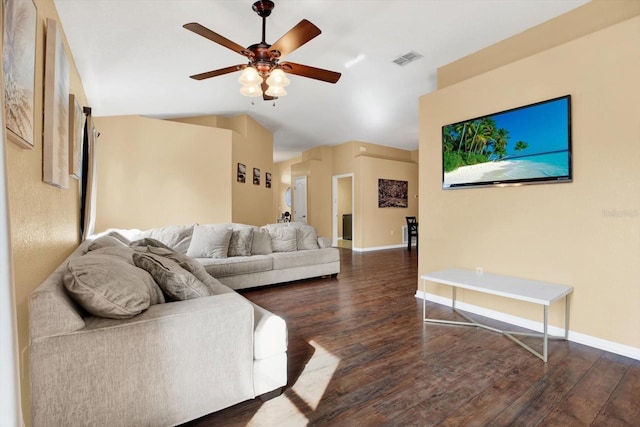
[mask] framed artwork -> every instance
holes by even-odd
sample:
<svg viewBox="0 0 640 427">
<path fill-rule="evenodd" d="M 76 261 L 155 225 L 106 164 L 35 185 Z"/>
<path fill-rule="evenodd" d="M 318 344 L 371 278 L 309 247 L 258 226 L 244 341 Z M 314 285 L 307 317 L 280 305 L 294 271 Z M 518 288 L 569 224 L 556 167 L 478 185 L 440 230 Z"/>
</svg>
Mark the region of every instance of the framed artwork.
<svg viewBox="0 0 640 427">
<path fill-rule="evenodd" d="M 69 178 L 69 135 L 69 66 L 61 34 L 57 27 L 57 22 L 52 19 L 46 19 L 47 32 L 45 50 L 45 84 L 43 144 L 43 178 L 46 183 L 62 188 L 68 188 Z"/>
<path fill-rule="evenodd" d="M 36 35 L 37 19 L 37 11 L 33 0 L 3 0 L 4 21 L 3 26 L 3 55 L 2 59 L 5 83 L 5 123 L 9 140 L 25 148 L 33 149 L 34 143 L 34 112 L 35 78 Z"/>
<path fill-rule="evenodd" d="M 272 176 L 273 175 L 269 172 L 266 172 L 265 175 L 265 187 L 267 188 L 271 188 Z"/>
<path fill-rule="evenodd" d="M 391 207 L 396 208 L 408 208 L 408 181 L 403 181 L 383 179 L 378 179 L 378 207 L 381 208 Z"/>
<path fill-rule="evenodd" d="M 246 167 L 243 163 L 238 163 L 237 166 L 237 182 L 244 183 L 246 182 Z"/>
<path fill-rule="evenodd" d="M 82 146 L 84 133 L 83 118 L 83 112 L 74 94 L 70 94 L 69 97 L 69 172 L 70 176 L 76 179 L 79 179 L 81 175 L 82 157 Z"/>
<path fill-rule="evenodd" d="M 258 168 L 253 168 L 253 184 L 256 185 L 260 185 L 260 169 Z"/>
</svg>

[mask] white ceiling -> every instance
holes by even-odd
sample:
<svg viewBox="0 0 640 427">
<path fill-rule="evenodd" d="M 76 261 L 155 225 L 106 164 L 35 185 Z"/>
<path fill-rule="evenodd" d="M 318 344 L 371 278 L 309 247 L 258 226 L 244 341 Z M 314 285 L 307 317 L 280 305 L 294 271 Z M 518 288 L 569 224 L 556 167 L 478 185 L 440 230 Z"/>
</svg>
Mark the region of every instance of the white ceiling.
<svg viewBox="0 0 640 427">
<path fill-rule="evenodd" d="M 302 19 L 308 19 L 322 30 L 322 34 L 286 57 L 290 61 L 340 72 L 343 76 L 336 85 L 292 75 L 287 95 L 274 103 L 242 96 L 239 92 L 238 72 L 201 81 L 192 80 L 187 76 L 245 62 L 245 58 L 183 28 L 184 23 L 197 22 L 241 45 L 248 46 L 261 41 L 261 18 L 251 10 L 252 0 L 54 0 L 94 116 L 137 114 L 162 118 L 211 114 L 224 116 L 248 113 L 274 134 L 274 161 L 286 160 L 316 145 L 336 145 L 353 139 L 411 150 L 418 149 L 418 97 L 435 90 L 437 68 L 584 4 L 586 0 L 274 0 L 276 6 L 267 21 L 266 42 L 273 43 Z M 410 50 L 424 56 L 402 68 L 391 61 Z"/>
</svg>

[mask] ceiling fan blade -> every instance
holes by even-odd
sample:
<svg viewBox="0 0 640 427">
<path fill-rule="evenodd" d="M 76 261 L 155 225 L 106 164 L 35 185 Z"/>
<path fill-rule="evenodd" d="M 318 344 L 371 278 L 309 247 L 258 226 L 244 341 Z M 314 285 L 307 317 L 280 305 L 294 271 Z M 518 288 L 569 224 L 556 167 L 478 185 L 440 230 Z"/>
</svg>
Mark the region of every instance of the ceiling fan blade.
<svg viewBox="0 0 640 427">
<path fill-rule="evenodd" d="M 309 21 L 304 19 L 285 34 L 270 47 L 269 51 L 279 51 L 280 53 L 279 57 L 284 57 L 320 34 L 321 34 L 321 30 Z"/>
<path fill-rule="evenodd" d="M 223 46 L 235 52 L 248 57 L 251 53 L 244 47 L 230 40 L 195 22 L 188 23 L 183 26 L 184 28 Z"/>
<path fill-rule="evenodd" d="M 289 62 L 284 62 L 280 63 L 282 70 L 288 73 L 332 83 L 336 83 L 341 77 L 341 73 L 300 64 Z"/>
<path fill-rule="evenodd" d="M 246 67 L 246 64 L 241 64 L 228 67 L 207 72 L 190 76 L 190 78 L 197 80 L 202 80 L 222 75 L 238 71 Z"/>
<path fill-rule="evenodd" d="M 269 87 L 266 82 L 264 78 L 263 81 L 261 85 L 261 87 L 263 95 L 263 100 L 268 101 L 272 100 L 277 99 L 277 97 L 273 97 L 268 95 L 266 95 L 266 92 Z"/>
</svg>

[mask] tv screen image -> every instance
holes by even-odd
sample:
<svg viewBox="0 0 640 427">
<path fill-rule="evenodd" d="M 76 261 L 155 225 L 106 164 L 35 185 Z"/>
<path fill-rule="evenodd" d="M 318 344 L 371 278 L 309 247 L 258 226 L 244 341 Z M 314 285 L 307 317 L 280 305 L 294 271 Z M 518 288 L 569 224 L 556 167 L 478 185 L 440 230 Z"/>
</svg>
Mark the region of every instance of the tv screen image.
<svg viewBox="0 0 640 427">
<path fill-rule="evenodd" d="M 561 97 L 443 126 L 442 131 L 442 152 L 443 182 L 443 189 L 491 186 L 518 185 L 531 183 L 572 182 L 571 130 L 571 96 L 567 95 Z"/>
</svg>

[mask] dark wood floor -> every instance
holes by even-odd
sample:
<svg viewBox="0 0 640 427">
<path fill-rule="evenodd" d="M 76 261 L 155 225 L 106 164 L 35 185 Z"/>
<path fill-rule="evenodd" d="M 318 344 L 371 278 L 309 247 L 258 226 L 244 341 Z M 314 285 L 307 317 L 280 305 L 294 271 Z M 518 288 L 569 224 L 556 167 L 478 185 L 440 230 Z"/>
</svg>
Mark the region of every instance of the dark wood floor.
<svg viewBox="0 0 640 427">
<path fill-rule="evenodd" d="M 547 364 L 499 334 L 478 328 L 425 324 L 421 320 L 422 301 L 415 298 L 418 274 L 416 252 L 402 249 L 362 253 L 341 249 L 342 271 L 337 279 L 316 279 L 244 292 L 246 297 L 284 318 L 289 328 L 289 382 L 282 395 L 265 403 L 258 399 L 242 403 L 192 422 L 188 426 L 293 426 L 316 425 L 357 426 L 525 426 L 548 425 L 640 426 L 640 362 L 570 342 L 551 340 Z M 430 317 L 454 318 L 450 308 L 428 303 Z M 499 322 L 485 319 L 487 323 L 505 326 Z M 530 345 L 541 347 L 533 338 Z"/>
</svg>

